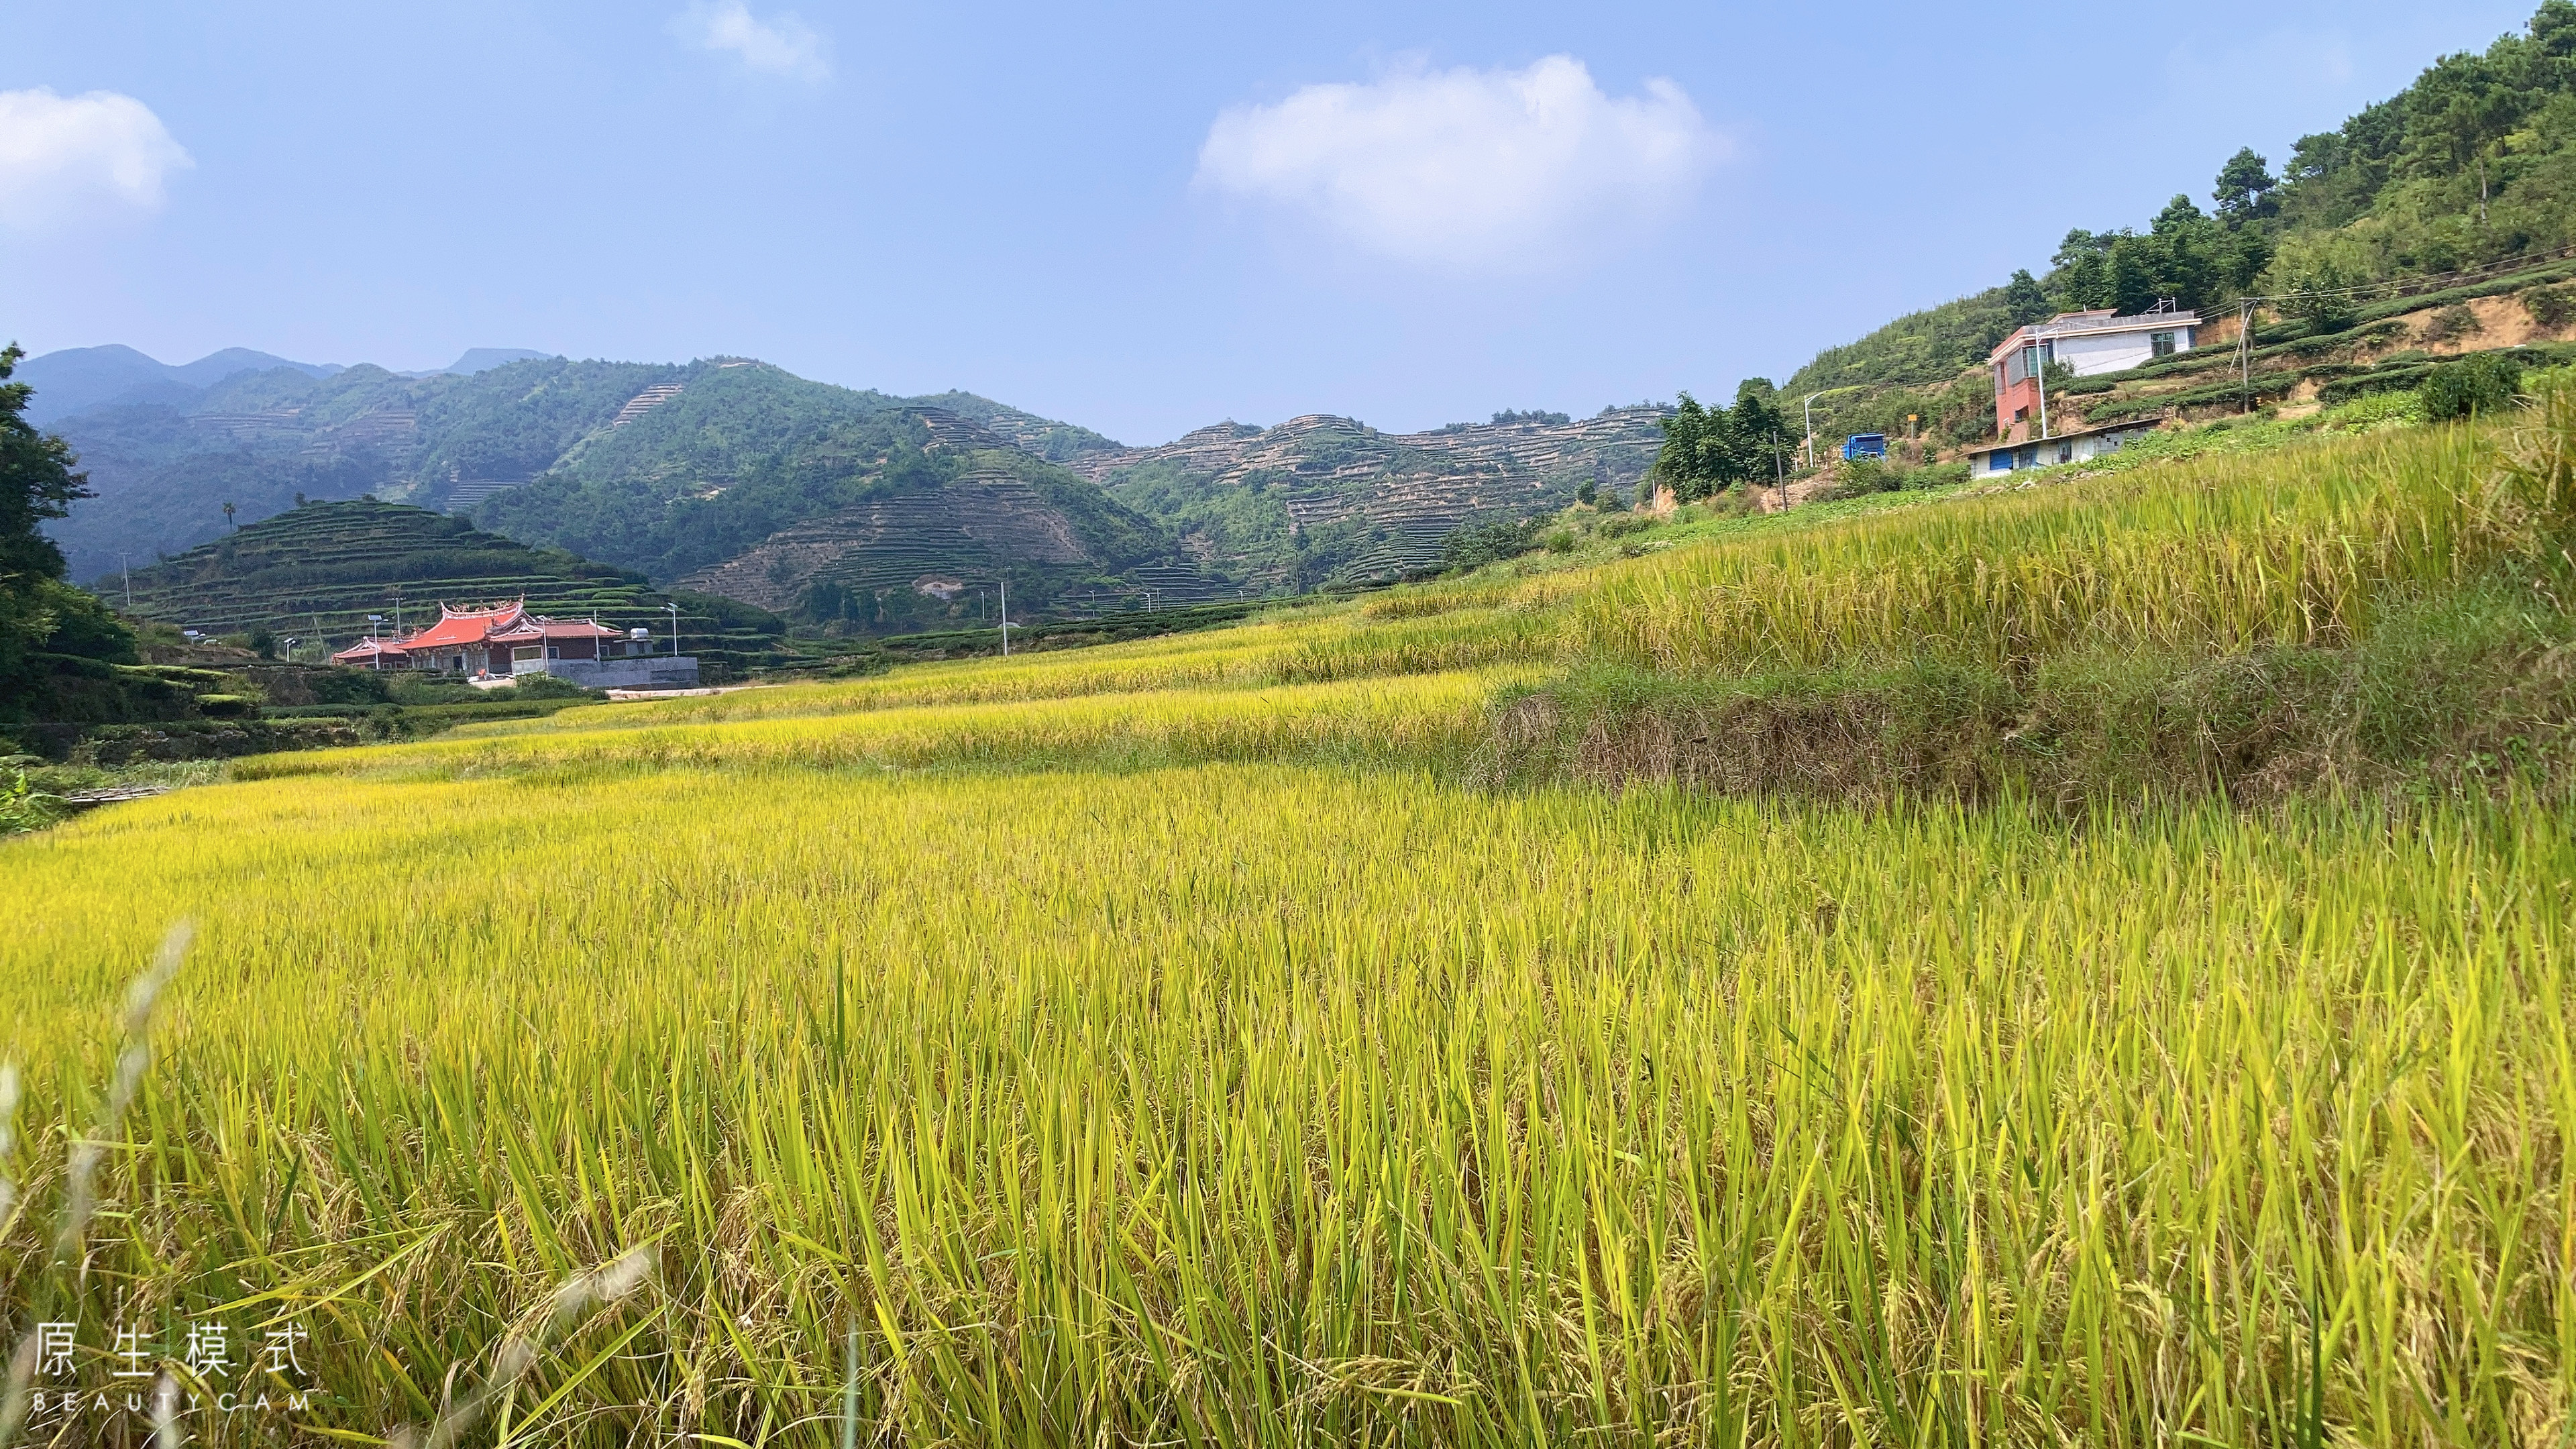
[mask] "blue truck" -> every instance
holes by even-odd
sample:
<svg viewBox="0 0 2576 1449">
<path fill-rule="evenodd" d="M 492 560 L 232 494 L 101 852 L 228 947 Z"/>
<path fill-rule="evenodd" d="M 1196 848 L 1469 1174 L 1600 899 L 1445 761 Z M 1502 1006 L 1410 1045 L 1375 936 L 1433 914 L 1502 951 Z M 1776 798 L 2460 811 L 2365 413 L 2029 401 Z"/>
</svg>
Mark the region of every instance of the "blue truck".
<svg viewBox="0 0 2576 1449">
<path fill-rule="evenodd" d="M 1842 455 L 1845 460 L 1854 460 L 1862 458 L 1885 458 L 1887 453 L 1887 440 L 1885 434 L 1873 433 L 1851 435 L 1843 446 Z"/>
</svg>

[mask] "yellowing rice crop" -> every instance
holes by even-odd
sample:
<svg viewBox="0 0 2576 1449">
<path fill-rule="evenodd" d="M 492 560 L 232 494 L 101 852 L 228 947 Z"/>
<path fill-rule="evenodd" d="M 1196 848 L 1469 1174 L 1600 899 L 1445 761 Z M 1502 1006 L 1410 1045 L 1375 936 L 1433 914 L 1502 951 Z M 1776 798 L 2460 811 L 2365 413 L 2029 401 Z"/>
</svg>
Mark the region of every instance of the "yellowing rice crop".
<svg viewBox="0 0 2576 1449">
<path fill-rule="evenodd" d="M 2124 478 L 1635 560 L 1590 575 L 1445 586 L 1215 635 L 655 706 L 613 707 L 405 746 L 258 760 L 235 782 L 118 807 L 0 847 L 15 919 L 0 954 L 21 1083 L 0 1223 L 0 1293 L 13 1323 L 75 1326 L 67 1372 L 31 1352 L 14 1409 L 39 1442 L 141 1442 L 152 1413 L 61 1397 L 139 1360 L 199 1441 L 595 1444 L 2566 1444 L 2576 1425 L 2576 1053 L 2567 983 L 2576 816 L 2536 799 L 2109 810 L 2067 821 L 2018 806 L 1881 810 L 1464 784 L 1494 693 L 1544 665 L 1686 637 L 1706 669 L 1871 644 L 1981 518 L 2018 550 L 1959 639 L 2034 639 L 2138 599 L 2167 639 L 2261 636 L 2310 598 L 2362 628 L 2375 590 L 2425 586 L 2471 548 L 2512 555 L 2514 518 L 2481 512 L 2422 533 L 2479 444 L 2333 452 L 2314 497 L 2236 501 L 2261 475 L 2203 464 L 2177 502 Z M 122 994 L 177 917 L 200 936 L 153 1012 L 130 1103 L 115 1113 Z M 310 1331 L 294 1373 L 195 1374 L 186 1333 Z M 1804 636 L 1744 600 L 1786 558 L 1804 572 Z M 88 1171 L 97 1209 L 58 1252 L 57 1227 Z M 301 1385 L 304 1403 L 226 1412 L 223 1399 Z"/>
</svg>

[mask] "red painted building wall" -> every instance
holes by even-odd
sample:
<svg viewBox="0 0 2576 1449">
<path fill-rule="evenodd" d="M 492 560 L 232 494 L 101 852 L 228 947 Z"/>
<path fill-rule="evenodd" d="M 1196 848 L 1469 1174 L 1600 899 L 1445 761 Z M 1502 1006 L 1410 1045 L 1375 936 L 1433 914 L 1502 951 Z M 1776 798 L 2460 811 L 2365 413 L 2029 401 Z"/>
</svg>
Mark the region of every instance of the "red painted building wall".
<svg viewBox="0 0 2576 1449">
<path fill-rule="evenodd" d="M 1999 437 L 2008 442 L 2039 436 L 2042 410 L 2041 382 L 2035 370 L 2044 351 L 2041 345 L 2024 344 L 2012 347 L 1992 364 L 1996 393 L 1996 418 Z"/>
</svg>

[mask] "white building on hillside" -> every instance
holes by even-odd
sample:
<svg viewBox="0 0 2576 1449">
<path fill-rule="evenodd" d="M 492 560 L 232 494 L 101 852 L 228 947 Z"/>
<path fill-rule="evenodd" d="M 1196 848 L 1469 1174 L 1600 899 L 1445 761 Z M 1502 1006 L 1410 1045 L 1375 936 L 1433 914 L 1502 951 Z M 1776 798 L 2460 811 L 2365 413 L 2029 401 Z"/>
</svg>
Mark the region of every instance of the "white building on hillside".
<svg viewBox="0 0 2576 1449">
<path fill-rule="evenodd" d="M 1989 359 L 1994 384 L 1999 441 L 2017 443 L 2039 436 L 2043 408 L 2041 368 L 2050 363 L 2062 364 L 2078 377 L 2134 368 L 2194 349 L 2200 319 L 2196 313 L 2163 303 L 2143 313 L 2122 317 L 2107 309 L 2062 314 L 2015 330 L 1994 348 Z"/>
</svg>

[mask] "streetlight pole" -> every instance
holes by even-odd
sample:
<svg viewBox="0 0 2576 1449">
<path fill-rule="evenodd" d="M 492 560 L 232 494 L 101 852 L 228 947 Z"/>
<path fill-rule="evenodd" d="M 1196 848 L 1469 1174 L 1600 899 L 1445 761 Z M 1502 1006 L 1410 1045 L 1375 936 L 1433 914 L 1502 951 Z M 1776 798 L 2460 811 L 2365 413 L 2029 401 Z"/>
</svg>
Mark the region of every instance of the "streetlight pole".
<svg viewBox="0 0 2576 1449">
<path fill-rule="evenodd" d="M 1007 593 L 1007 578 L 1003 577 L 999 582 L 999 626 L 1001 637 L 1001 649 L 1003 657 L 1009 657 L 1009 646 L 1008 631 L 1011 626 L 1008 616 Z"/>
<path fill-rule="evenodd" d="M 676 603 L 665 603 L 665 608 L 670 617 L 671 635 L 673 642 L 673 657 L 678 657 L 680 653 L 680 637 L 678 628 Z"/>
<path fill-rule="evenodd" d="M 2045 346 L 2036 337 L 2030 345 L 2033 373 L 2036 378 L 2042 441 L 2047 440 L 2050 436 L 2045 377 L 2045 368 L 2054 349 Z"/>
<path fill-rule="evenodd" d="M 1804 422 L 1806 461 L 1809 467 L 1817 466 L 1813 444 L 1812 413 L 1812 402 L 1819 398 L 1843 392 L 1862 390 L 1864 385 L 1849 385 L 1842 387 L 1824 390 L 1807 395 L 1802 404 L 1802 417 Z"/>
</svg>

